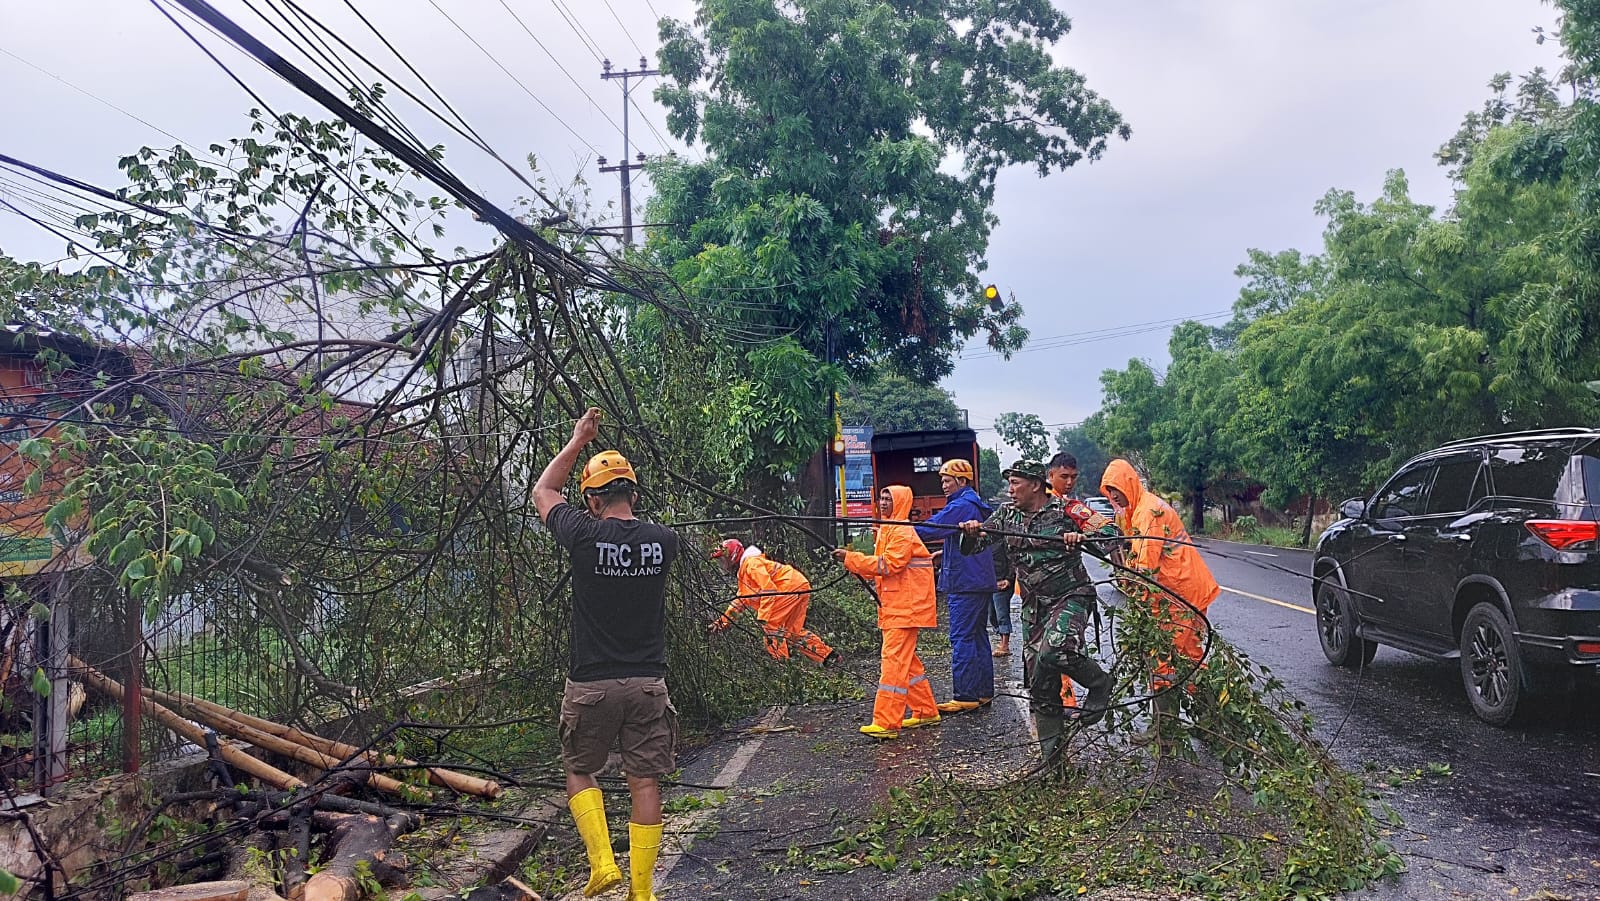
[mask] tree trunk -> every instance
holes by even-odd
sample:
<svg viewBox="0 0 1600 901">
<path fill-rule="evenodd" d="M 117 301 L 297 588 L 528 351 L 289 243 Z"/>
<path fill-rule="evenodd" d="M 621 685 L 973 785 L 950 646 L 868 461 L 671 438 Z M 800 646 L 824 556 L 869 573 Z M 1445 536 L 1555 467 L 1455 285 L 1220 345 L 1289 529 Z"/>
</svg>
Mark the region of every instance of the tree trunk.
<svg viewBox="0 0 1600 901">
<path fill-rule="evenodd" d="M 1191 494 L 1192 512 L 1190 532 L 1194 535 L 1198 535 L 1204 532 L 1204 519 L 1206 495 L 1204 486 L 1192 488 Z"/>
<path fill-rule="evenodd" d="M 1313 493 L 1308 494 L 1305 518 L 1302 534 L 1300 542 L 1301 547 L 1309 547 L 1311 538 L 1312 524 L 1317 498 L 1313 491 Z"/>
<path fill-rule="evenodd" d="M 415 821 L 401 814 L 384 819 L 375 816 L 344 815 L 350 817 L 338 826 L 328 841 L 335 850 L 326 865 L 306 882 L 303 894 L 304 901 L 354 901 L 362 895 L 364 887 L 357 876 L 357 865 L 364 860 L 369 866 L 368 872 L 386 858 L 395 839 L 400 835 L 415 828 Z"/>
<path fill-rule="evenodd" d="M 833 469 L 830 465 L 826 449 L 820 449 L 806 463 L 800 473 L 799 490 L 804 506 L 804 513 L 809 516 L 828 516 L 837 515 Z M 826 524 L 816 523 L 814 527 L 816 531 L 825 535 L 833 535 L 835 530 Z"/>
</svg>

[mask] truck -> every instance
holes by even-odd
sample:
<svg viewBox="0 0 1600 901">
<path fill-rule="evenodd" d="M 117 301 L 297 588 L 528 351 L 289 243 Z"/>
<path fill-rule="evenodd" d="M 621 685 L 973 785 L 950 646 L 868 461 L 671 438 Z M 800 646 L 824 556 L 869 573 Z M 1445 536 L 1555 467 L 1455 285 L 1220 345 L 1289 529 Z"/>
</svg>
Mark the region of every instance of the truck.
<svg viewBox="0 0 1600 901">
<path fill-rule="evenodd" d="M 972 464 L 976 480 L 979 463 L 979 449 L 975 431 L 969 428 L 915 431 L 874 434 L 871 439 L 873 497 L 886 486 L 894 484 L 907 485 L 912 489 L 914 497 L 910 520 L 922 522 L 943 507 L 946 500 L 940 484 L 939 469 L 946 461 L 962 458 Z"/>
</svg>

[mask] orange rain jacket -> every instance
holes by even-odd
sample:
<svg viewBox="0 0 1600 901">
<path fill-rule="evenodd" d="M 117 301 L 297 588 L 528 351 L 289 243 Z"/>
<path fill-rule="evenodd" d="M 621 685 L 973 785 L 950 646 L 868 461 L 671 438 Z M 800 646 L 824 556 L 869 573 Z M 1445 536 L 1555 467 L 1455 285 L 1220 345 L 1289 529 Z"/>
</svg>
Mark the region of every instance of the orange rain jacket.
<svg viewBox="0 0 1600 901">
<path fill-rule="evenodd" d="M 766 620 L 768 611 L 789 605 L 811 590 L 809 581 L 795 567 L 768 558 L 759 548 L 752 546 L 744 549 L 738 565 L 737 582 L 738 596 L 723 615 L 730 620 L 743 609 L 754 608 L 759 618 Z"/>
<path fill-rule="evenodd" d="M 877 530 L 874 555 L 848 551 L 843 565 L 857 575 L 876 579 L 880 603 L 878 625 L 880 629 L 919 628 L 936 628 L 937 619 L 934 566 L 931 553 L 916 533 L 914 527 L 909 525 L 880 525 Z M 908 486 L 893 485 L 888 487 L 893 502 L 890 520 L 907 521 L 913 505 L 913 492 Z"/>
<path fill-rule="evenodd" d="M 1101 494 L 1109 487 L 1120 490 L 1129 501 L 1129 509 L 1119 512 L 1119 518 L 1125 516 L 1124 533 L 1129 539 L 1126 566 L 1153 578 L 1202 611 L 1220 594 L 1220 588 L 1197 549 L 1188 543 L 1190 539 L 1177 512 L 1166 502 L 1152 492 L 1146 491 L 1132 465 L 1123 459 L 1115 459 L 1107 466 L 1101 481 Z M 1175 539 L 1181 543 L 1138 539 L 1140 535 Z"/>
</svg>

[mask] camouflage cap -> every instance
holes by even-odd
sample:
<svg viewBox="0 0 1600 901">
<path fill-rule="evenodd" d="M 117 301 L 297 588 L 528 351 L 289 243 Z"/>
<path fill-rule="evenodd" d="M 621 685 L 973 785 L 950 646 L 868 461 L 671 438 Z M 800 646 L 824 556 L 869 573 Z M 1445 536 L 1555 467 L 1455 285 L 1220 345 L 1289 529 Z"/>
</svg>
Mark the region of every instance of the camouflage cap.
<svg viewBox="0 0 1600 901">
<path fill-rule="evenodd" d="M 1035 480 L 1043 483 L 1047 481 L 1045 464 L 1031 460 L 1019 460 L 1001 472 L 1003 477 L 1015 476 Z"/>
</svg>

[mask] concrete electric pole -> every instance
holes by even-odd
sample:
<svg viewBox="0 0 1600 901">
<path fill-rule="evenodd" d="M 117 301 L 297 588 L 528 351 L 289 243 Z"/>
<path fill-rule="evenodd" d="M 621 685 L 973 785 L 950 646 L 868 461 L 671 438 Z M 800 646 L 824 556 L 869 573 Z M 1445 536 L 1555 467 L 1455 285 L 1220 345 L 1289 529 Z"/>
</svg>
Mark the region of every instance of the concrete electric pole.
<svg viewBox="0 0 1600 901">
<path fill-rule="evenodd" d="M 635 161 L 630 161 L 631 149 L 629 138 L 629 115 L 631 79 L 659 75 L 659 71 L 647 68 L 647 60 L 641 56 L 639 70 L 633 71 L 625 70 L 613 71 L 609 58 L 603 62 L 602 80 L 623 79 L 623 110 L 622 129 L 624 146 L 621 160 L 618 165 L 608 165 L 605 157 L 599 157 L 600 172 L 619 172 L 621 184 L 621 201 L 623 224 L 623 240 L 625 245 L 632 246 L 631 171 L 644 168 L 645 154 L 640 151 Z"/>
</svg>

